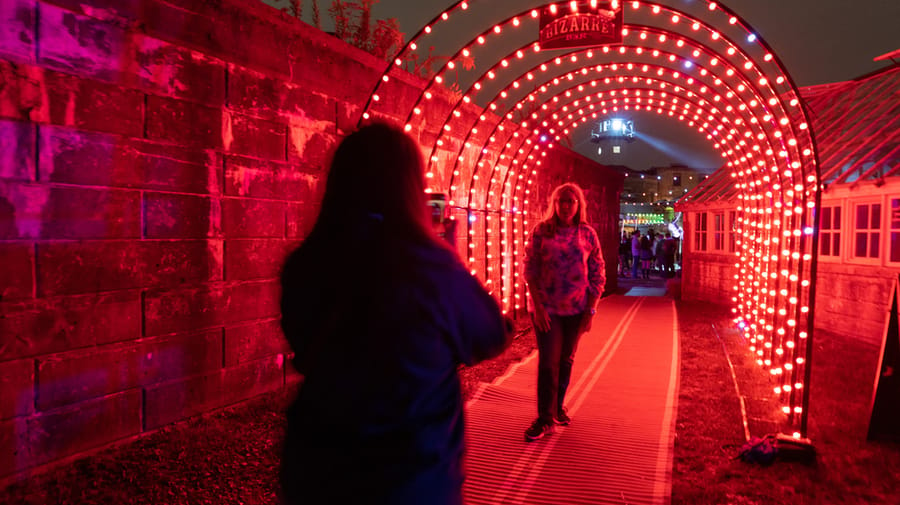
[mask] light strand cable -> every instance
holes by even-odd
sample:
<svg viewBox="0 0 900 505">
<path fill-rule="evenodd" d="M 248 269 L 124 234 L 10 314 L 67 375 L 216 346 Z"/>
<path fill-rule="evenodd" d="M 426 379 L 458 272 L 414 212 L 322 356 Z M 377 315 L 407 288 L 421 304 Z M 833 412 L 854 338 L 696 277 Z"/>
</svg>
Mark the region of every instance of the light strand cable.
<svg viewBox="0 0 900 505">
<path fill-rule="evenodd" d="M 735 390 L 740 403 L 742 419 L 745 441 L 749 441 L 750 437 L 745 403 L 744 398 L 741 394 L 735 372 L 735 370 L 724 342 L 721 338 L 714 323 L 711 326 L 715 334 L 723 349 L 724 354 L 729 367 Z"/>
</svg>

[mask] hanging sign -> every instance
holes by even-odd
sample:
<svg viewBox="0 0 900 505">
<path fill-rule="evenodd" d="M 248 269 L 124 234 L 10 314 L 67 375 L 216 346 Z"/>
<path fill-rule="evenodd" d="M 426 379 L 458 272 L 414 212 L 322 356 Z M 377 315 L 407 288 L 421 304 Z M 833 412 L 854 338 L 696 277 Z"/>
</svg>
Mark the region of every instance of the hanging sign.
<svg viewBox="0 0 900 505">
<path fill-rule="evenodd" d="M 540 24 L 539 44 L 541 49 L 552 49 L 586 47 L 622 43 L 623 13 L 622 1 L 614 0 L 579 0 L 581 1 L 562 2 L 543 7 L 540 13 Z"/>
<path fill-rule="evenodd" d="M 889 440 L 900 441 L 900 321 L 898 321 L 898 291 L 900 291 L 900 278 L 894 284 L 890 299 L 891 303 L 886 325 L 874 386 L 868 435 L 868 440 Z"/>
</svg>

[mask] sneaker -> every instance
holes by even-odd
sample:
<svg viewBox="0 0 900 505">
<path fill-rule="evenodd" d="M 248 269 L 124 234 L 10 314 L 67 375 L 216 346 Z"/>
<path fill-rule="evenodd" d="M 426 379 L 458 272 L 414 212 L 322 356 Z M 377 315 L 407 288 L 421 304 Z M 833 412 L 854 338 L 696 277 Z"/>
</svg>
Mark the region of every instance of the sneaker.
<svg viewBox="0 0 900 505">
<path fill-rule="evenodd" d="M 525 437 L 526 441 L 535 441 L 540 439 L 547 435 L 552 434 L 554 430 L 554 425 L 539 418 L 525 431 Z"/>
<path fill-rule="evenodd" d="M 571 424 L 571 418 L 567 414 L 566 410 L 563 408 L 559 408 L 555 422 L 556 424 L 565 426 Z"/>
</svg>

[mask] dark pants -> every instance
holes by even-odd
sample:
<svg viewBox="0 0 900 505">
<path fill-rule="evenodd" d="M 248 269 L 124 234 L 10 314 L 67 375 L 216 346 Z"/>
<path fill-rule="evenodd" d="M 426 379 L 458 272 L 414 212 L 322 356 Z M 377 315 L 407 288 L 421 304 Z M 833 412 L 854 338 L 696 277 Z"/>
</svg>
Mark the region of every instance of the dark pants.
<svg viewBox="0 0 900 505">
<path fill-rule="evenodd" d="M 580 335 L 579 328 L 583 316 L 580 314 L 571 316 L 550 315 L 550 330 L 546 332 L 537 331 L 536 336 L 539 354 L 538 375 L 538 417 L 547 422 L 551 422 L 556 418 L 558 409 L 562 408 L 566 392 L 570 381 L 574 357 Z"/>
</svg>

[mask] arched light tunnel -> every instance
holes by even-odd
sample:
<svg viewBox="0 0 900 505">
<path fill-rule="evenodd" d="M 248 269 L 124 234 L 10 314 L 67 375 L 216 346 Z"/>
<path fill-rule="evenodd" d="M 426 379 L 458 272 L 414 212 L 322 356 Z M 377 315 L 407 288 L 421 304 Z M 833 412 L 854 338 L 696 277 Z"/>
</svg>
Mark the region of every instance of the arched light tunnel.
<svg viewBox="0 0 900 505">
<path fill-rule="evenodd" d="M 521 311 L 527 294 L 519 260 L 540 207 L 530 200 L 532 182 L 541 169 L 542 158 L 562 140 L 602 116 L 630 110 L 651 111 L 702 133 L 719 153 L 739 192 L 738 223 L 732 304 L 735 319 L 762 369 L 773 376 L 786 421 L 796 437 L 806 437 L 809 375 L 814 310 L 817 232 L 814 219 L 820 198 L 818 157 L 807 111 L 793 80 L 769 46 L 740 17 L 719 2 L 678 0 L 656 2 L 603 0 L 544 3 L 494 22 L 475 12 L 478 1 L 457 1 L 415 34 L 380 77 L 361 115 L 361 123 L 380 117 L 404 124 L 407 131 L 436 131 L 425 147 L 430 190 L 449 194 L 449 205 L 466 218 L 465 249 L 469 268 L 498 296 L 505 311 Z M 621 43 L 578 49 L 542 50 L 536 38 L 541 11 L 574 17 L 596 9 L 624 10 Z M 443 31 L 465 40 L 403 111 L 388 95 L 390 79 L 405 71 L 405 58 Z M 442 86 L 462 72 L 471 83 L 450 94 Z M 451 97 L 451 107 L 443 114 L 422 114 L 437 107 L 434 96 Z M 493 62 L 481 73 L 464 69 L 466 58 Z M 460 36 L 460 25 L 475 34 Z M 439 124 L 424 123 L 443 116 Z"/>
</svg>

